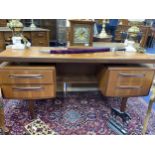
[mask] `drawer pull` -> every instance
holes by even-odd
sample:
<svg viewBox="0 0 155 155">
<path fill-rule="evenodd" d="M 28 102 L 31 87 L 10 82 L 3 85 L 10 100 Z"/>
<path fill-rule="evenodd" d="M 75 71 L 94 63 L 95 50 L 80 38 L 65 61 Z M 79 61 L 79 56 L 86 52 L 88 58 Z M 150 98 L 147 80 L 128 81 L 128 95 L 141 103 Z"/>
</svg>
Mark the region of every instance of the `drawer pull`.
<svg viewBox="0 0 155 155">
<path fill-rule="evenodd" d="M 39 37 L 43 37 L 45 35 L 43 34 L 38 34 Z"/>
<path fill-rule="evenodd" d="M 127 77 L 133 77 L 142 78 L 146 75 L 144 74 L 133 74 L 123 73 L 119 73 L 120 76 Z"/>
<path fill-rule="evenodd" d="M 11 78 L 35 78 L 33 79 L 43 78 L 43 75 L 39 74 L 13 74 L 8 76 Z"/>
<path fill-rule="evenodd" d="M 36 91 L 39 90 L 37 91 L 43 90 L 43 87 L 41 86 L 37 86 L 35 87 L 15 87 L 11 88 L 17 91 Z"/>
<path fill-rule="evenodd" d="M 119 87 L 115 87 L 118 89 L 142 89 L 142 86 L 117 86 Z"/>
</svg>

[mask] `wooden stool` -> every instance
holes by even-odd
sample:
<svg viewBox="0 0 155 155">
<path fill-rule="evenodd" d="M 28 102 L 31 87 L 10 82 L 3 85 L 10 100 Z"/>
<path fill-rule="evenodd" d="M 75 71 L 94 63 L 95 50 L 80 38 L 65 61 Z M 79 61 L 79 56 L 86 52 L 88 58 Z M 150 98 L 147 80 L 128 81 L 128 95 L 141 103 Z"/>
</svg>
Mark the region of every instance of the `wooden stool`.
<svg viewBox="0 0 155 155">
<path fill-rule="evenodd" d="M 143 127 L 142 134 L 145 134 L 146 133 L 149 120 L 152 108 L 153 104 L 155 101 L 155 85 L 154 85 L 151 92 L 152 92 L 151 98 L 150 99 L 148 108 L 144 121 Z"/>
</svg>

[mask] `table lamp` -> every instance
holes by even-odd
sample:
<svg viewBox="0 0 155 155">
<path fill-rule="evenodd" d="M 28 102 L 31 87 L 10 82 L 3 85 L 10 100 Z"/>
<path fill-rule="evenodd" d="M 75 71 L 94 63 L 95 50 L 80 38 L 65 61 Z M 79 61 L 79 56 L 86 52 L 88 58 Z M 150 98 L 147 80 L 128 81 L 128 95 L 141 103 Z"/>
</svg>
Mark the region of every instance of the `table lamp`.
<svg viewBox="0 0 155 155">
<path fill-rule="evenodd" d="M 106 23 L 107 23 L 105 19 L 103 19 L 102 24 L 102 29 L 100 35 L 99 33 L 97 37 L 100 38 L 105 38 L 109 36 L 106 32 L 105 29 Z"/>
<path fill-rule="evenodd" d="M 129 24 L 132 26 L 127 30 L 127 36 L 124 43 L 126 46 L 126 51 L 133 52 L 140 52 L 144 53 L 144 50 L 141 46 L 140 48 L 140 44 L 139 43 L 142 37 L 142 33 L 140 32 L 140 28 L 137 26 L 141 24 L 143 20 L 142 21 L 140 20 L 141 21 L 137 20 L 129 20 Z"/>
<path fill-rule="evenodd" d="M 31 45 L 29 41 L 28 43 L 28 40 L 22 35 L 24 26 L 23 25 L 20 21 L 21 20 L 15 19 L 14 20 L 10 20 L 7 24 L 7 25 L 12 31 L 12 36 L 13 34 L 12 39 L 13 46 L 12 44 L 12 49 L 25 49 L 25 47 L 30 47 Z M 22 42 L 23 40 L 23 44 Z"/>
</svg>

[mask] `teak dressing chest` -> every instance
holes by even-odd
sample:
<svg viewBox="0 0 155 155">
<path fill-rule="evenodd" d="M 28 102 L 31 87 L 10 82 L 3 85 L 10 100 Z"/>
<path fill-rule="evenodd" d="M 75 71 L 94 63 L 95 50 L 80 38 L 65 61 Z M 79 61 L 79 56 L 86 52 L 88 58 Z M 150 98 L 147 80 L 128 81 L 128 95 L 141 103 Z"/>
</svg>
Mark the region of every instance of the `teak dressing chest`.
<svg viewBox="0 0 155 155">
<path fill-rule="evenodd" d="M 103 53 L 81 54 L 52 54 L 40 52 L 43 50 L 49 50 L 54 48 L 48 47 L 32 47 L 23 51 L 7 49 L 0 54 L 0 61 L 7 61 L 7 63 L 3 63 L 0 68 L 0 86 L 2 93 L 2 98 L 15 99 L 21 99 L 32 100 L 37 99 L 52 98 L 56 97 L 56 92 L 64 89 L 64 83 L 68 85 L 78 85 L 85 84 L 92 85 L 99 89 L 103 95 L 108 96 L 117 96 L 123 98 L 121 105 L 121 111 L 125 111 L 127 98 L 134 96 L 142 96 L 148 94 L 153 80 L 155 71 L 153 65 L 155 62 L 155 56 L 144 54 L 125 52 L 107 52 Z M 107 44 L 96 43 L 94 46 L 107 46 Z M 30 109 L 32 115 L 33 113 L 33 106 L 30 101 Z M 4 130 L 4 123 L 0 122 L 1 126 Z"/>
</svg>

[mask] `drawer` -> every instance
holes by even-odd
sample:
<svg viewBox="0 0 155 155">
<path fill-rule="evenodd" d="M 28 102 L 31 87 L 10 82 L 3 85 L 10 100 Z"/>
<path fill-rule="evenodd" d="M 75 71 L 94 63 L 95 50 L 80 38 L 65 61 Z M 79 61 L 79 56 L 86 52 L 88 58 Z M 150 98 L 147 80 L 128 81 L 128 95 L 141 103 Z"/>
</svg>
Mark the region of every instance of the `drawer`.
<svg viewBox="0 0 155 155">
<path fill-rule="evenodd" d="M 36 39 L 33 39 L 32 41 L 32 45 L 35 46 L 48 46 L 48 41 L 44 39 L 40 38 Z"/>
<path fill-rule="evenodd" d="M 0 32 L 0 42 L 3 41 L 4 41 L 4 39 L 3 32 Z"/>
<path fill-rule="evenodd" d="M 55 67 L 22 67 L 4 67 L 4 68 L 0 70 L 1 71 L 0 78 L 0 83 L 3 84 L 41 84 L 52 84 L 56 83 L 56 78 Z"/>
<path fill-rule="evenodd" d="M 37 99 L 52 98 L 56 96 L 56 92 L 55 85 L 2 85 L 2 91 L 4 98 L 9 99 Z"/>
<path fill-rule="evenodd" d="M 32 35 L 32 39 L 42 38 L 46 39 L 47 37 L 47 32 L 32 32 L 31 35 Z"/>
<path fill-rule="evenodd" d="M 154 74 L 154 70 L 145 68 L 134 68 L 136 67 L 130 68 L 125 67 L 119 68 L 115 68 L 108 67 L 110 68 L 106 68 L 101 71 L 100 78 L 99 86 L 102 93 L 106 96 L 118 96 L 122 97 L 133 96 L 143 96 L 148 94 L 153 80 Z"/>
<path fill-rule="evenodd" d="M 10 40 L 12 37 L 12 32 L 5 32 L 4 35 L 5 40 Z"/>
<path fill-rule="evenodd" d="M 0 27 L 6 27 L 7 25 L 7 20 L 5 19 L 0 19 Z"/>
<path fill-rule="evenodd" d="M 0 44 L 0 52 L 3 52 L 1 51 L 5 50 L 5 45 L 4 44 Z"/>
</svg>

